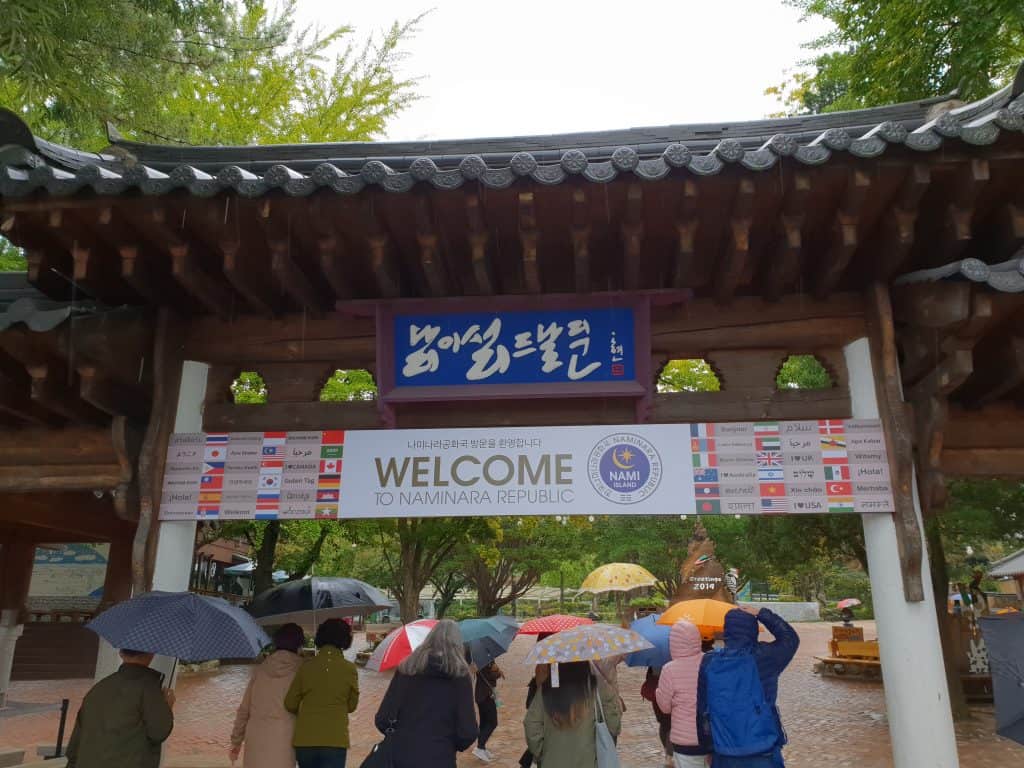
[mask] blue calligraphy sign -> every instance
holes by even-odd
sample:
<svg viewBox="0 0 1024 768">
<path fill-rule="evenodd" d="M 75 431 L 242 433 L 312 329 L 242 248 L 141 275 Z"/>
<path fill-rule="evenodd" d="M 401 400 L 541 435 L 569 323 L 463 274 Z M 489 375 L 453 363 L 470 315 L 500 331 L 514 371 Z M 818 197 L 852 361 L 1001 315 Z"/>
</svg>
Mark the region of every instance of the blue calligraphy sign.
<svg viewBox="0 0 1024 768">
<path fill-rule="evenodd" d="M 631 306 L 596 309 L 401 315 L 393 316 L 394 359 L 394 382 L 396 387 L 409 387 L 496 384 L 552 384 L 590 382 L 630 382 L 636 379 L 635 361 L 634 310 Z"/>
</svg>

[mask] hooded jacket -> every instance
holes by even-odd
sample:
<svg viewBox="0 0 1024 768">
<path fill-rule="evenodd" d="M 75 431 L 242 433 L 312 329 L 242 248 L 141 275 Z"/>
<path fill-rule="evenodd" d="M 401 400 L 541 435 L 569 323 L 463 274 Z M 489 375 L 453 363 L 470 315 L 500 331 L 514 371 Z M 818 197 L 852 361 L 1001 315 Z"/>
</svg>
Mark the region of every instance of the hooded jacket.
<svg viewBox="0 0 1024 768">
<path fill-rule="evenodd" d="M 349 715 L 357 709 L 359 698 L 358 673 L 354 664 L 346 659 L 340 649 L 332 645 L 321 646 L 316 656 L 303 662 L 284 698 L 284 708 L 297 716 L 292 744 L 296 747 L 324 747 L 349 748 Z"/>
<path fill-rule="evenodd" d="M 698 745 L 697 718 L 697 692 L 699 671 L 703 654 L 701 650 L 701 638 L 698 629 L 688 621 L 679 621 L 670 630 L 670 648 L 672 660 L 662 668 L 655 699 L 660 710 L 671 715 L 671 727 L 670 738 L 674 747 L 690 747 Z"/>
<path fill-rule="evenodd" d="M 292 746 L 295 718 L 284 706 L 284 697 L 303 662 L 296 653 L 280 650 L 275 652 L 254 668 L 236 716 L 231 742 L 233 746 L 244 746 L 243 768 L 294 768 L 295 754 Z"/>
<path fill-rule="evenodd" d="M 439 664 L 432 658 L 427 670 L 421 674 L 408 676 L 396 671 L 375 717 L 376 728 L 383 734 L 393 727 L 394 768 L 456 768 L 456 752 L 464 751 L 477 739 L 478 731 L 474 701 L 473 682 L 471 676 L 450 677 L 442 671 Z"/>
</svg>

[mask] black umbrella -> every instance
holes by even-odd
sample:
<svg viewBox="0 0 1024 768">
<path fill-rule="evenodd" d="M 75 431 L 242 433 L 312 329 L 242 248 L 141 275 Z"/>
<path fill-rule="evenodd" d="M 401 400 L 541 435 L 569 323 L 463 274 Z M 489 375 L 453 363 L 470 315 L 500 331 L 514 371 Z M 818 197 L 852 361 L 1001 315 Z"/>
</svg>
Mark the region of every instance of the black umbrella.
<svg viewBox="0 0 1024 768">
<path fill-rule="evenodd" d="M 272 588 L 255 597 L 249 610 L 260 625 L 279 625 L 291 622 L 306 626 L 314 625 L 326 619 L 370 614 L 389 607 L 391 602 L 384 593 L 369 584 L 353 578 L 333 577 L 312 577 L 304 579 L 291 581 Z"/>
<path fill-rule="evenodd" d="M 997 733 L 1024 745 L 1024 614 L 1014 613 L 995 617 L 984 617 L 979 620 L 989 657 L 995 703 Z"/>
</svg>

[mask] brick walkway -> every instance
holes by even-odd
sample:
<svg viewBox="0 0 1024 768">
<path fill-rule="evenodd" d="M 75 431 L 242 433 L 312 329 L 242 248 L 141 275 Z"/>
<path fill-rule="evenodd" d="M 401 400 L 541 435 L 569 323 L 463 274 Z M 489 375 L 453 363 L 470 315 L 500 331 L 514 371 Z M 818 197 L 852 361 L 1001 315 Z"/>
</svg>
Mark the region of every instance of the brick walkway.
<svg viewBox="0 0 1024 768">
<path fill-rule="evenodd" d="M 825 679 L 812 674 L 813 656 L 825 652 L 831 626 L 823 624 L 797 625 L 803 642 L 799 654 L 782 678 L 779 702 L 790 739 L 786 754 L 790 768 L 886 768 L 892 765 L 882 686 L 877 683 Z M 175 731 L 167 745 L 167 768 L 227 767 L 226 751 L 235 705 L 245 688 L 249 667 L 227 667 L 212 673 L 183 678 L 179 684 Z M 501 662 L 509 678 L 499 686 L 501 723 L 488 747 L 500 757 L 495 764 L 501 768 L 513 768 L 523 747 L 521 722 L 529 669 L 521 663 L 533 640 L 520 638 Z M 649 705 L 638 696 L 645 670 L 621 667 L 619 672 L 620 686 L 627 705 L 620 747 L 624 768 L 654 768 L 662 764 L 655 723 Z M 995 735 L 991 708 L 978 709 L 974 720 L 957 728 L 962 768 L 1003 768 L 1024 764 L 1024 748 Z M 371 720 L 391 676 L 360 670 L 361 706 L 352 719 L 352 765 L 357 765 L 377 738 Z M 15 717 L 0 717 L 0 746 L 34 747 L 55 740 L 57 716 L 54 711 Z M 65 696 L 72 700 L 71 718 L 91 681 L 76 680 L 40 683 L 17 683 L 12 686 L 11 700 L 20 703 L 54 702 Z M 460 757 L 460 768 L 480 765 L 469 755 Z M 868 637 L 874 636 L 874 626 L 865 626 Z"/>
</svg>

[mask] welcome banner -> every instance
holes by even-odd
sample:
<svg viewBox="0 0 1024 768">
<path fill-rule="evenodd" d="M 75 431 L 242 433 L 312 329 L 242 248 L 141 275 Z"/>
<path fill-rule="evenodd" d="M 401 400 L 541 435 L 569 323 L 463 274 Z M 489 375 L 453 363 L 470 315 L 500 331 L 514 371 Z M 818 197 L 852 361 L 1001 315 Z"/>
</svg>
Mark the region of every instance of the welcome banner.
<svg viewBox="0 0 1024 768">
<path fill-rule="evenodd" d="M 160 512 L 162 520 L 221 519 L 312 519 L 494 515 L 740 514 L 891 513 L 894 509 L 884 436 L 878 420 L 821 420 L 814 421 L 521 428 L 327 431 L 175 434 L 169 442 Z"/>
</svg>

